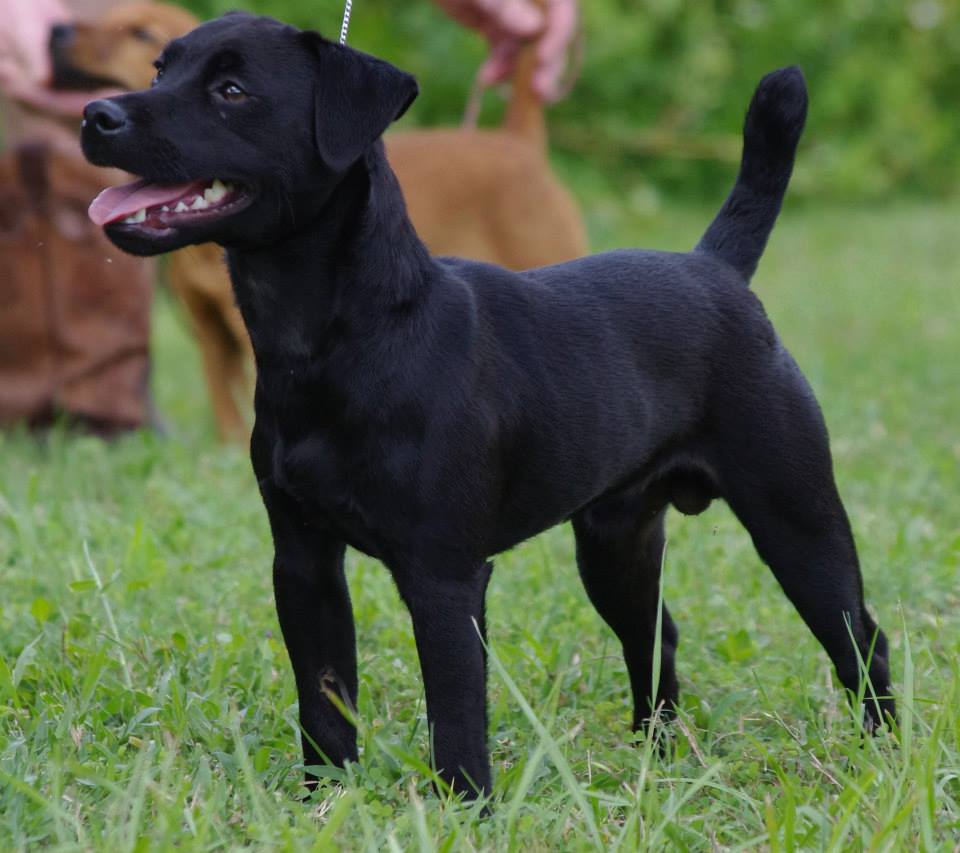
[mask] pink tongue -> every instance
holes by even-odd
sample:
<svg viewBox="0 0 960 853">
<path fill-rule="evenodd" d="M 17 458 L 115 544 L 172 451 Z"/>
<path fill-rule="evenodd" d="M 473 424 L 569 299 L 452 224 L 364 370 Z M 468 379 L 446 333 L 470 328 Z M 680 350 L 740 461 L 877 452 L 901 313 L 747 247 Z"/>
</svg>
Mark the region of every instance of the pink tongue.
<svg viewBox="0 0 960 853">
<path fill-rule="evenodd" d="M 128 184 L 107 188 L 96 197 L 88 209 L 88 215 L 93 222 L 100 226 L 136 213 L 138 210 L 176 201 L 192 190 L 201 195 L 207 183 L 200 181 L 171 185 L 161 185 L 152 183 L 146 180 L 139 180 Z"/>
</svg>

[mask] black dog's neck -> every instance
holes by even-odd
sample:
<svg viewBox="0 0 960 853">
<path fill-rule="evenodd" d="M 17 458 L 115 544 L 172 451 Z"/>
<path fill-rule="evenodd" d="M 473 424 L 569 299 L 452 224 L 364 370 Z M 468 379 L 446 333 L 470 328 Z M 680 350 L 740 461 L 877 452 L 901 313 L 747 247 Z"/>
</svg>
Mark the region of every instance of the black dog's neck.
<svg viewBox="0 0 960 853">
<path fill-rule="evenodd" d="M 281 367 L 288 361 L 316 360 L 329 350 L 332 337 L 359 336 L 374 329 L 383 313 L 410 308 L 428 296 L 432 261 L 408 217 L 399 184 L 386 159 L 382 142 L 377 142 L 341 179 L 312 222 L 290 233 L 282 242 L 258 249 L 229 248 L 227 256 L 237 298 L 251 337 L 258 363 Z"/>
</svg>

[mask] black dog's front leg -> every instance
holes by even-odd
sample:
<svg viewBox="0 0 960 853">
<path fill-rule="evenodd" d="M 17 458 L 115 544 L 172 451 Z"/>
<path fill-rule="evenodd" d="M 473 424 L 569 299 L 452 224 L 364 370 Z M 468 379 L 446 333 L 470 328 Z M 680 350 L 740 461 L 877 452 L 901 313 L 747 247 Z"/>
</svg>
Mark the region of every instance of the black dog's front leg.
<svg viewBox="0 0 960 853">
<path fill-rule="evenodd" d="M 486 738 L 486 659 L 480 634 L 485 631 L 484 600 L 491 565 L 481 562 L 464 575 L 455 578 L 422 572 L 396 574 L 398 588 L 411 614 L 424 683 L 434 764 L 439 774 L 454 790 L 470 798 L 491 792 L 491 780 Z"/>
<path fill-rule="evenodd" d="M 273 576 L 277 613 L 297 684 L 304 761 L 307 766 L 328 764 L 343 766 L 344 762 L 357 760 L 356 730 L 354 724 L 345 717 L 337 702 L 354 712 L 357 696 L 357 673 L 354 622 L 343 563 L 345 547 L 343 543 L 306 524 L 295 504 L 279 495 L 264 493 L 274 538 L 275 552 Z M 308 771 L 305 778 L 309 788 L 316 784 L 316 777 Z"/>
</svg>

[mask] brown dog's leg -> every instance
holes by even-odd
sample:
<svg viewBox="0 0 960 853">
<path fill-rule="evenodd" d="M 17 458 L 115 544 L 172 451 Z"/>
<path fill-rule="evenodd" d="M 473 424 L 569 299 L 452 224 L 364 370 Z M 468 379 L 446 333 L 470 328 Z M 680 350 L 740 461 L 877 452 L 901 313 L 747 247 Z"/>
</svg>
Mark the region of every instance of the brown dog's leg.
<svg viewBox="0 0 960 853">
<path fill-rule="evenodd" d="M 204 373 L 212 405 L 217 432 L 221 440 L 244 444 L 248 441 L 250 430 L 234 395 L 234 388 L 243 382 L 245 375 L 245 352 L 240 349 L 222 320 L 218 307 L 195 287 L 177 287 L 178 294 L 188 310 L 202 357 Z"/>
<path fill-rule="evenodd" d="M 217 318 L 209 324 L 207 334 L 198 337 L 204 364 L 204 371 L 211 399 L 218 436 L 221 440 L 243 445 L 249 441 L 250 428 L 238 404 L 234 391 L 245 386 L 245 372 L 244 353 L 238 349 Z"/>
<path fill-rule="evenodd" d="M 218 293 L 218 305 L 219 317 L 225 334 L 231 342 L 228 370 L 228 381 L 234 403 L 242 414 L 253 410 L 254 366 L 252 346 L 243 319 L 234 300 L 232 287 Z M 246 442 L 249 432 L 246 418 L 244 418 L 245 433 L 240 438 Z"/>
</svg>

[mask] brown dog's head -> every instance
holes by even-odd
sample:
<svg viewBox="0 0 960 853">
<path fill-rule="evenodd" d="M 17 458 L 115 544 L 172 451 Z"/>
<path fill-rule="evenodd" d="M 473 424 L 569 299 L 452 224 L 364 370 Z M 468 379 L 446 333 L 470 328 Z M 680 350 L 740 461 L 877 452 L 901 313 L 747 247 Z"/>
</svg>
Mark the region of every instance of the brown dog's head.
<svg viewBox="0 0 960 853">
<path fill-rule="evenodd" d="M 94 21 L 55 25 L 51 28 L 49 50 L 52 62 L 54 88 L 91 90 L 102 87 L 117 87 L 129 90 L 138 90 L 148 88 L 155 74 L 153 62 L 168 42 L 193 30 L 200 23 L 191 13 L 178 6 L 156 2 L 132 2 L 116 6 Z"/>
</svg>

